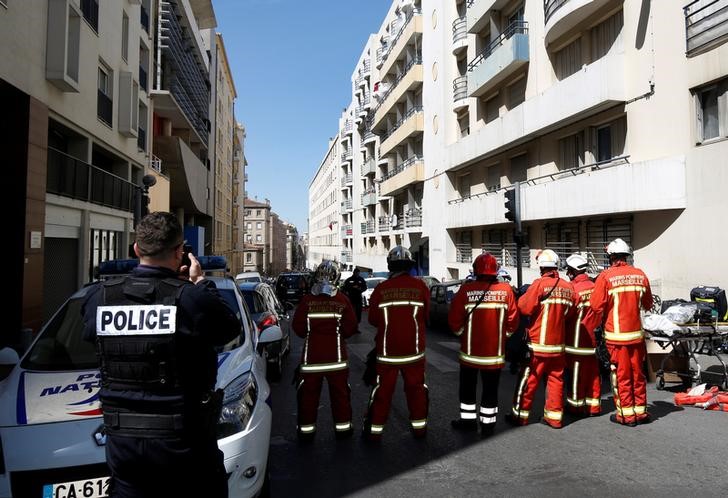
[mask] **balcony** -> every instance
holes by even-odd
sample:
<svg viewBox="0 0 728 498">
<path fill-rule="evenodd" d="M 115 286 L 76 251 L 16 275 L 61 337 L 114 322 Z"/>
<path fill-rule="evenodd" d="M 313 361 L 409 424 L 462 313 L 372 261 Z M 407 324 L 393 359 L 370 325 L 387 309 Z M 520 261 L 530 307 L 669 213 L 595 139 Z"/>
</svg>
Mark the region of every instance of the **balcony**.
<svg viewBox="0 0 728 498">
<path fill-rule="evenodd" d="M 490 253 L 495 257 L 500 266 L 517 267 L 517 247 L 515 243 L 506 243 L 502 244 L 481 244 L 481 251 Z M 526 246 L 521 247 L 521 265 L 524 267 L 530 267 L 530 248 Z"/>
<path fill-rule="evenodd" d="M 470 243 L 459 243 L 455 244 L 456 254 L 456 262 L 461 263 L 472 263 L 472 247 Z"/>
<path fill-rule="evenodd" d="M 378 219 L 378 228 L 379 232 L 388 232 L 390 229 L 391 224 L 391 220 L 389 216 L 380 216 Z"/>
<path fill-rule="evenodd" d="M 369 220 L 365 222 L 362 222 L 360 226 L 361 234 L 374 234 L 375 232 L 375 221 L 373 220 Z"/>
<path fill-rule="evenodd" d="M 686 34 L 686 56 L 691 57 L 696 56 L 728 41 L 728 0 L 696 0 L 684 7 Z"/>
<path fill-rule="evenodd" d="M 390 32 L 393 37 L 389 50 L 383 54 L 383 59 L 382 66 L 380 70 L 381 75 L 387 74 L 392 68 L 394 64 L 401 56 L 406 46 L 412 42 L 415 36 L 420 36 L 423 32 L 423 23 L 420 9 L 412 9 L 407 15 L 401 26 L 398 26 L 397 21 L 393 21 L 393 27 Z"/>
<path fill-rule="evenodd" d="M 468 105 L 468 100 L 467 75 L 463 75 L 453 79 L 453 111 L 457 112 L 467 107 Z"/>
<path fill-rule="evenodd" d="M 412 136 L 424 132 L 424 115 L 422 106 L 418 106 L 412 108 L 389 129 L 389 131 L 380 137 L 380 156 L 385 155 L 402 142 Z"/>
<path fill-rule="evenodd" d="M 413 231 L 419 231 L 422 226 L 422 212 L 421 208 L 413 208 L 405 210 L 403 213 L 404 225 L 404 229 L 413 229 Z"/>
<path fill-rule="evenodd" d="M 368 158 L 361 166 L 361 176 L 364 176 L 372 174 L 376 174 L 376 164 L 373 157 Z"/>
<path fill-rule="evenodd" d="M 362 139 L 362 146 L 375 142 L 377 137 L 372 131 L 371 128 L 366 128 L 363 134 Z"/>
<path fill-rule="evenodd" d="M 170 180 L 170 205 L 183 208 L 186 213 L 208 215 L 214 211 L 211 202 L 208 206 L 208 180 L 209 170 L 181 138 L 174 136 L 155 136 L 153 142 L 153 154 L 162 159 L 165 171 Z"/>
<path fill-rule="evenodd" d="M 464 50 L 467 50 L 468 43 L 467 38 L 468 31 L 467 30 L 467 20 L 465 16 L 455 19 L 452 24 L 453 41 L 452 50 L 453 55 L 457 55 Z"/>
<path fill-rule="evenodd" d="M 386 42 L 376 50 L 376 65 L 377 69 L 380 69 L 384 60 L 384 53 L 385 53 L 389 50 L 389 46 Z"/>
<path fill-rule="evenodd" d="M 544 0 L 545 38 L 544 40 L 547 47 L 553 41 L 575 30 L 581 30 L 591 16 L 598 12 L 605 10 L 605 4 L 611 3 L 615 5 L 622 1 L 610 0 L 605 2 L 604 0 Z"/>
<path fill-rule="evenodd" d="M 47 161 L 46 192 L 57 195 L 129 212 L 133 211 L 135 193 L 138 188 L 135 184 L 95 166 L 84 162 L 53 148 L 49 147 Z"/>
<path fill-rule="evenodd" d="M 625 58 L 623 53 L 615 53 L 604 57 L 548 88 L 542 93 L 527 100 L 501 117 L 480 128 L 447 148 L 447 153 L 443 155 L 448 169 L 482 158 L 489 157 L 511 147 L 517 143 L 522 143 L 566 125 L 588 117 L 626 101 L 625 75 Z M 589 92 L 584 92 L 583 88 L 590 88 Z"/>
<path fill-rule="evenodd" d="M 344 124 L 342 129 L 340 133 L 340 136 L 342 140 L 349 135 L 353 134 L 353 126 L 352 121 L 347 119 Z"/>
<path fill-rule="evenodd" d="M 507 29 L 497 38 L 492 41 L 468 66 L 468 95 L 472 97 L 481 96 L 518 71 L 529 61 L 528 23 L 524 21 L 518 21 L 509 25 Z"/>
<path fill-rule="evenodd" d="M 391 170 L 384 176 L 380 185 L 380 191 L 381 195 L 386 196 L 392 195 L 404 189 L 414 183 L 424 181 L 424 162 L 422 156 L 414 156 L 409 158 Z"/>
<path fill-rule="evenodd" d="M 631 164 L 622 158 L 530 179 L 522 189 L 521 196 L 522 207 L 521 216 L 524 221 L 543 220 L 673 209 L 684 209 L 686 205 L 686 175 L 685 158 L 681 156 Z M 453 229 L 505 223 L 504 196 L 505 188 L 493 193 L 485 193 L 450 201 L 447 215 L 446 228 Z"/>
<path fill-rule="evenodd" d="M 361 203 L 363 207 L 372 205 L 376 205 L 377 201 L 377 196 L 376 191 L 374 187 L 370 187 L 363 192 L 361 196 Z"/>
<path fill-rule="evenodd" d="M 352 173 L 348 173 L 341 177 L 341 186 L 342 188 L 346 188 L 352 184 L 353 180 Z"/>
<path fill-rule="evenodd" d="M 352 225 L 348 224 L 347 225 L 343 225 L 341 229 L 341 236 L 345 238 L 348 237 L 352 237 L 353 235 L 353 229 Z"/>
<path fill-rule="evenodd" d="M 341 160 L 343 164 L 344 164 L 353 159 L 353 153 L 351 149 L 347 148 L 348 149 L 343 149 L 341 155 Z"/>
<path fill-rule="evenodd" d="M 468 0 L 467 7 L 467 31 L 470 33 L 476 34 L 482 30 L 490 21 L 490 17 L 488 14 L 495 10 L 500 10 L 508 4 L 510 0 Z"/>
<path fill-rule="evenodd" d="M 373 128 L 378 128 L 386 116 L 392 109 L 394 105 L 403 100 L 407 92 L 411 91 L 421 86 L 423 82 L 422 62 L 421 57 L 415 57 L 405 67 L 379 99 L 380 103 L 374 110 Z"/>
<path fill-rule="evenodd" d="M 341 207 L 342 211 L 352 211 L 353 209 L 353 204 L 351 199 L 347 199 L 341 202 Z"/>
<path fill-rule="evenodd" d="M 353 260 L 351 251 L 342 251 L 340 255 L 341 257 L 341 262 L 346 263 L 351 263 Z"/>
</svg>

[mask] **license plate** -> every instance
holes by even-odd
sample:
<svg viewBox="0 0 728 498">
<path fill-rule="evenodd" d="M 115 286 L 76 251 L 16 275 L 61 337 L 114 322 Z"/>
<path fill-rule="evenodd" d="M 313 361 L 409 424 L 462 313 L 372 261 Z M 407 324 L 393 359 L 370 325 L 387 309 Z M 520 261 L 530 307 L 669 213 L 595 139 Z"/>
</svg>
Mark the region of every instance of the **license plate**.
<svg viewBox="0 0 728 498">
<path fill-rule="evenodd" d="M 43 486 L 43 498 L 100 498 L 108 496 L 109 476 L 56 484 L 48 484 Z"/>
</svg>

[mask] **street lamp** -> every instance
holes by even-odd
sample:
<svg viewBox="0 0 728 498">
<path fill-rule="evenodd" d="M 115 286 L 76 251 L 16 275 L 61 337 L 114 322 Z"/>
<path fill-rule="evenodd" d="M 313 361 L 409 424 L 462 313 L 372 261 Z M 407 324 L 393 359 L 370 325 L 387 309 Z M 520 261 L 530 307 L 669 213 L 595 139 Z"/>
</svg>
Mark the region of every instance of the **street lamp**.
<svg viewBox="0 0 728 498">
<path fill-rule="evenodd" d="M 137 186 L 135 191 L 134 218 L 134 227 L 136 227 L 140 220 L 149 213 L 149 205 L 150 201 L 149 192 L 149 188 L 155 185 L 157 181 L 155 176 L 147 174 L 142 179 L 142 186 Z"/>
</svg>

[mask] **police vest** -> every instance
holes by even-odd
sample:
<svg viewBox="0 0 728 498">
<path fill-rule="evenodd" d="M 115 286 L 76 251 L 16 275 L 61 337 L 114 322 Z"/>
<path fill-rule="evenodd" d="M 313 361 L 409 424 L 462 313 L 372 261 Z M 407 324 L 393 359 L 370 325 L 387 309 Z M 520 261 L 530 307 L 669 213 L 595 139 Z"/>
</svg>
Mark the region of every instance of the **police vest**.
<svg viewBox="0 0 728 498">
<path fill-rule="evenodd" d="M 173 278 L 163 279 L 128 277 L 102 283 L 102 299 L 96 314 L 96 328 L 98 348 L 100 357 L 102 386 L 108 390 L 142 392 L 182 400 L 183 394 L 180 382 L 180 370 L 176 345 L 176 336 L 185 325 L 177 321 L 177 306 L 181 292 L 187 282 Z M 104 412 L 113 407 L 124 408 L 121 400 L 103 399 Z M 137 409 L 151 414 L 159 410 L 152 403 Z M 165 411 L 169 413 L 169 405 Z"/>
</svg>

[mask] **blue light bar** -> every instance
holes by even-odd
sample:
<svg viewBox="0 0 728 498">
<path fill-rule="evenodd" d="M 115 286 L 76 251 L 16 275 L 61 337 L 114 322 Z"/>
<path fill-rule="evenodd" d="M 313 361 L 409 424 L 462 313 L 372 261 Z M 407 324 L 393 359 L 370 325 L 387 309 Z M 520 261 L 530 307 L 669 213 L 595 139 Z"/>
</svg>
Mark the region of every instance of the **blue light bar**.
<svg viewBox="0 0 728 498">
<path fill-rule="evenodd" d="M 99 263 L 98 270 L 98 275 L 120 275 L 129 274 L 135 267 L 139 265 L 139 259 L 126 259 L 124 260 L 110 260 Z"/>
<path fill-rule="evenodd" d="M 198 256 L 197 258 L 200 264 L 202 269 L 206 271 L 217 270 L 227 270 L 227 262 L 225 256 Z"/>
</svg>

